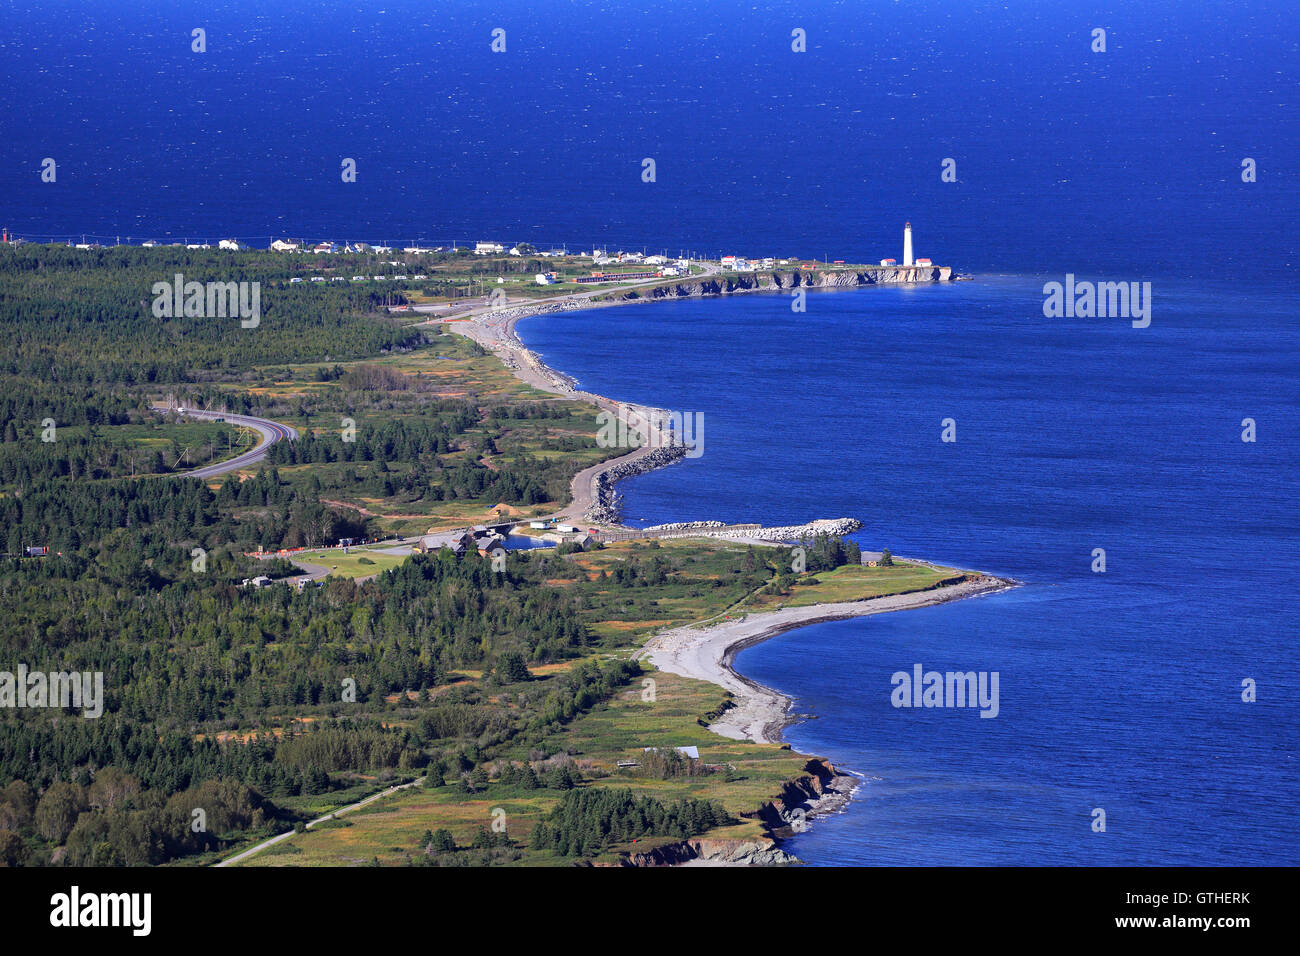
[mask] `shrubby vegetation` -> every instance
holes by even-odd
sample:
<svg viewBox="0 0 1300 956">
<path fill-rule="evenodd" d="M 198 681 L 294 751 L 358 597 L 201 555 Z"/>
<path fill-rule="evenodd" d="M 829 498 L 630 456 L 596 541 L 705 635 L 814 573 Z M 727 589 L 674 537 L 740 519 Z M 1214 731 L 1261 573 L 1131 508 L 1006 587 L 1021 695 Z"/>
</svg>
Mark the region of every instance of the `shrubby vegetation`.
<svg viewBox="0 0 1300 956">
<path fill-rule="evenodd" d="M 0 356 L 0 669 L 102 672 L 106 702 L 98 720 L 56 710 L 0 709 L 0 864 L 137 865 L 186 859 L 303 822 L 336 800 L 424 773 L 439 798 L 551 790 L 566 797 L 540 830 L 545 846 L 564 856 L 592 855 L 630 835 L 694 835 L 727 820 L 719 807 L 702 801 L 665 802 L 588 788 L 576 765 L 557 749 L 531 750 L 640 676 L 638 663 L 594 652 L 624 646 L 602 625 L 662 619 L 661 598 L 687 602 L 707 591 L 723 607 L 769 584 L 791 556 L 781 550 L 728 552 L 694 574 L 699 557 L 634 545 L 591 574 L 571 547 L 510 557 L 502 574 L 477 555 L 419 555 L 363 584 L 330 577 L 321 586 L 244 588 L 244 578 L 295 574 L 287 561 L 256 561 L 250 554 L 375 535 L 375 519 L 325 500 L 331 495 L 406 503 L 473 500 L 527 505 L 561 499 L 577 466 L 567 452 L 592 453 L 594 442 L 564 403 L 440 395 L 436 374 L 405 373 L 376 358 L 427 347 L 436 337 L 379 311 L 400 296 L 349 283 L 284 284 L 290 273 L 324 267 L 312 259 L 168 249 L 72 250 L 44 245 L 0 248 L 0 314 L 9 333 Z M 174 429 L 197 429 L 211 441 L 224 426 L 173 423 L 151 409 L 163 397 L 307 423 L 299 442 L 278 444 L 257 473 L 209 483 L 170 475 L 180 454 Z M 236 319 L 154 318 L 151 285 L 178 272 L 191 280 L 264 282 L 261 325 L 243 330 Z M 432 832 L 415 859 L 438 866 L 511 862 L 521 851 L 486 829 L 466 847 Z M 851 548 L 821 540 L 808 543 L 810 572 L 854 559 Z M 665 779 L 699 773 L 698 765 L 648 756 L 651 774 Z M 353 413 L 363 418 L 352 441 L 344 441 L 336 422 Z M 58 424 L 58 441 L 40 441 L 46 418 Z M 51 549 L 45 558 L 20 557 L 33 544 Z M 457 343 L 460 358 L 481 349 Z"/>
<path fill-rule="evenodd" d="M 562 856 L 594 856 L 612 845 L 652 836 L 668 836 L 684 839 L 735 821 L 714 802 L 683 798 L 668 805 L 649 796 L 634 796 L 631 790 L 597 788 L 569 792 L 543 822 L 536 824 L 529 842 L 534 849 L 550 849 Z"/>
</svg>

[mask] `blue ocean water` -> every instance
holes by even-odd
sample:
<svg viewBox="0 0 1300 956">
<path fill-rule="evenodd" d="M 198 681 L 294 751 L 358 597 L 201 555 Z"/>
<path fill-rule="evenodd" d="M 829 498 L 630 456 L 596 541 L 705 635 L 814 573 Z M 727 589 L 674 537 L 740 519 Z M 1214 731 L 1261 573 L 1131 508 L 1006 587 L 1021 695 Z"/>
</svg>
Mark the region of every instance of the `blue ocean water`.
<svg viewBox="0 0 1300 956">
<path fill-rule="evenodd" d="M 1300 536 L 1295 499 L 1296 400 L 1300 395 L 1300 294 L 1280 287 L 1171 280 L 1155 285 L 1151 327 L 1136 330 L 1124 319 L 1044 319 L 1041 277 L 982 276 L 976 282 L 813 294 L 803 315 L 782 295 L 674 302 L 537 317 L 519 324 L 525 341 L 592 391 L 703 414 L 704 455 L 621 484 L 633 523 L 707 519 L 793 523 L 815 517 L 859 516 L 861 545 L 1007 575 L 1026 582 L 1021 589 L 952 605 L 802 628 L 740 653 L 740 672 L 796 697 L 796 710 L 818 718 L 789 729 L 786 739 L 869 777 L 849 811 L 793 839 L 793 852 L 813 863 L 964 864 L 1293 864 L 1300 860 L 1300 711 L 1293 586 Z M 893 708 L 891 675 L 920 663 L 926 670 L 999 672 L 1000 713 L 990 720 L 971 710 Z M 940 441 L 944 418 L 956 420 L 956 443 Z M 1257 422 L 1257 442 L 1242 442 L 1243 418 Z M 1106 573 L 1092 572 L 1094 548 L 1106 550 Z M 1247 677 L 1258 685 L 1257 703 L 1240 699 Z M 1105 834 L 1091 831 L 1096 807 L 1107 815 Z"/>
<path fill-rule="evenodd" d="M 0 110 L 0 225 L 29 238 L 274 238 L 521 242 L 860 260 L 899 255 L 901 222 L 913 222 L 918 254 L 980 276 L 969 284 L 812 295 L 804 315 L 779 296 L 677 303 L 533 319 L 520 332 L 550 360 L 599 392 L 705 414 L 705 456 L 628 484 L 628 514 L 642 522 L 706 518 L 800 521 L 814 515 L 861 517 L 863 543 L 1015 576 L 1029 583 L 1015 592 L 941 608 L 805 629 L 744 652 L 741 669 L 794 695 L 815 719 L 790 730 L 791 741 L 872 776 L 850 811 L 796 839 L 794 851 L 811 862 L 1297 862 L 1296 667 L 1291 591 L 1298 542 L 1290 470 L 1297 445 L 1297 263 L 1300 46 L 1291 2 L 1005 0 L 863 4 L 853 0 L 635 5 L 589 0 L 487 6 L 472 2 L 305 3 L 11 2 L 0 5 L 5 110 Z M 888 707 L 889 674 L 914 664 L 1001 672 L 1001 716 Z M 1153 282 L 1152 327 L 1137 331 L 1121 320 L 1043 319 L 1041 285 L 1070 272 L 1085 278 Z M 1259 681 L 1258 704 L 1237 702 L 1243 677 Z M 939 442 L 940 420 L 957 420 L 957 443 Z M 1108 832 L 1090 832 L 1092 808 L 1108 810 Z M 1258 442 L 1239 440 L 1244 417 L 1258 421 Z M 1089 571 L 1095 547 L 1107 549 L 1108 572 Z M 357 160 L 357 183 L 339 177 L 343 157 Z M 191 52 L 192 29 L 206 29 L 207 52 Z M 57 160 L 57 182 L 40 181 L 44 158 Z M 507 52 L 490 52 L 493 29 L 506 30 Z M 1093 29 L 1107 30 L 1107 52 L 1091 52 Z M 942 160 L 955 159 L 957 182 L 941 181 Z M 807 53 L 790 50 L 793 30 L 806 31 Z M 643 159 L 656 160 L 656 182 L 642 182 Z M 1243 160 L 1254 160 L 1258 181 L 1242 182 Z"/>
<path fill-rule="evenodd" d="M 4 66 L 0 137 L 0 225 L 29 236 L 216 239 L 221 237 L 516 242 L 807 256 L 855 261 L 899 254 L 901 224 L 914 222 L 918 254 L 971 271 L 1119 270 L 1135 279 L 1156 273 L 1283 276 L 1295 267 L 1300 128 L 1296 118 L 1297 33 L 1291 0 L 1098 2 L 1083 0 L 922 0 L 874 5 L 848 0 L 629 4 L 606 0 L 552 0 L 491 6 L 470 0 L 319 3 L 312 0 L 198 2 L 11 0 L 0 5 L 0 61 Z M 40 181 L 44 158 L 57 160 L 57 182 Z M 341 182 L 342 159 L 356 159 L 357 181 Z M 1240 181 L 1244 158 L 1257 162 L 1258 182 Z M 955 159 L 957 182 L 941 182 L 942 160 Z M 506 52 L 491 52 L 492 30 L 505 30 Z M 206 29 L 206 53 L 191 52 L 196 28 Z M 656 182 L 641 181 L 645 158 L 656 160 Z M 795 29 L 806 32 L 807 53 L 791 51 Z M 1107 30 L 1105 53 L 1090 49 L 1097 28 Z"/>
</svg>

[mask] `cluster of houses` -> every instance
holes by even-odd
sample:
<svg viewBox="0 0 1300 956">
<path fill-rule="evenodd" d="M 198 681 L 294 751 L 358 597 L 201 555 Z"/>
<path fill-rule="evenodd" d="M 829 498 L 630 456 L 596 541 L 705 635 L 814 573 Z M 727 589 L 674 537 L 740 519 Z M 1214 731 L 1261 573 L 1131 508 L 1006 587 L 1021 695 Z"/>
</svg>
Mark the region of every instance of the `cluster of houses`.
<svg viewBox="0 0 1300 956">
<path fill-rule="evenodd" d="M 548 250 L 537 250 L 529 244 L 519 244 L 512 247 L 507 251 L 504 244 L 495 242 L 477 242 L 473 250 L 476 255 L 498 255 L 507 254 L 511 256 L 520 257 L 524 256 L 549 258 L 567 256 L 567 249 L 555 248 Z"/>
<path fill-rule="evenodd" d="M 720 262 L 722 271 L 734 271 L 740 273 L 752 273 L 760 269 L 771 269 L 779 265 L 784 266 L 789 265 L 791 260 L 786 258 L 778 259 L 767 257 L 755 260 L 733 255 L 722 256 Z"/>
<path fill-rule="evenodd" d="M 425 535 L 417 544 L 414 549 L 417 553 L 430 553 L 444 547 L 457 556 L 463 556 L 473 550 L 486 557 L 494 557 L 507 551 L 505 536 L 498 531 L 489 528 L 485 525 L 479 525 L 467 530 Z"/>
<path fill-rule="evenodd" d="M 417 274 L 409 276 L 404 274 L 399 274 L 391 276 L 378 275 L 370 276 L 360 275 L 351 277 L 351 282 L 384 281 L 408 281 L 419 282 L 427 279 L 426 274 Z M 318 276 L 305 278 L 301 277 L 294 277 L 289 280 L 290 284 L 301 283 L 305 281 L 316 282 L 326 282 L 328 277 Z M 348 281 L 345 276 L 330 276 L 327 281 L 338 282 Z"/>
<path fill-rule="evenodd" d="M 340 244 L 330 241 L 311 244 L 290 240 L 275 240 L 269 245 L 270 250 L 280 252 L 322 254 L 350 253 L 392 254 L 394 247 L 385 245 L 373 245 L 362 242 Z M 416 245 L 402 248 L 403 253 L 414 254 L 439 253 L 447 251 L 445 247 L 425 248 Z M 224 244 L 227 240 L 223 240 L 219 248 L 228 248 Z"/>
<path fill-rule="evenodd" d="M 506 536 L 502 529 L 509 529 L 509 524 L 493 525 L 477 525 L 471 528 L 445 532 L 435 532 L 424 535 L 413 549 L 417 553 L 430 553 L 445 548 L 457 556 L 463 556 L 473 551 L 485 557 L 491 557 L 508 551 Z M 596 538 L 590 532 L 574 526 L 544 521 L 532 521 L 529 525 L 530 535 L 555 544 L 576 544 L 585 550 L 596 544 Z"/>
<path fill-rule="evenodd" d="M 308 577 L 285 578 L 278 581 L 265 575 L 261 575 L 241 581 L 241 588 L 261 589 L 277 583 L 281 584 L 292 585 L 300 592 L 309 584 L 314 583 L 318 586 L 323 585 L 322 581 L 315 581 Z"/>
<path fill-rule="evenodd" d="M 620 252 L 612 256 L 600 249 L 579 254 L 591 258 L 596 266 L 623 265 L 639 265 L 643 271 L 606 273 L 602 271 L 594 271 L 588 276 L 579 277 L 574 280 L 580 283 L 599 283 L 661 277 L 675 277 L 689 275 L 689 260 L 682 258 L 674 261 L 663 255 L 644 255 L 640 253 L 628 253 Z M 536 274 L 535 280 L 538 285 L 550 285 L 561 281 L 554 271 Z"/>
<path fill-rule="evenodd" d="M 540 532 L 537 536 L 544 540 L 559 544 L 576 544 L 585 550 L 597 543 L 597 539 L 593 536 L 594 529 L 587 531 L 575 526 L 559 523 L 543 521 L 530 521 L 529 526 L 530 532 Z"/>
<path fill-rule="evenodd" d="M 645 255 L 638 253 L 618 253 L 614 256 L 609 256 L 594 250 L 592 257 L 594 265 L 633 264 L 654 267 L 659 274 L 666 276 L 689 275 L 689 260 L 682 258 L 673 260 L 663 255 Z"/>
</svg>

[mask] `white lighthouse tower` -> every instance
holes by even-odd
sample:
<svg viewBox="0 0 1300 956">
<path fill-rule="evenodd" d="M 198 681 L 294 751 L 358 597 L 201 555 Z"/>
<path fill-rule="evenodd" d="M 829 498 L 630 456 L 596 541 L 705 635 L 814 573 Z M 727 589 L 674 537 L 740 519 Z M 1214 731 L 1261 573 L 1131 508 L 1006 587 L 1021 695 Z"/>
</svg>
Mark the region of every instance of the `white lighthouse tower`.
<svg viewBox="0 0 1300 956">
<path fill-rule="evenodd" d="M 903 266 L 910 266 L 914 265 L 913 256 L 912 233 L 910 222 L 905 223 L 903 253 Z"/>
</svg>

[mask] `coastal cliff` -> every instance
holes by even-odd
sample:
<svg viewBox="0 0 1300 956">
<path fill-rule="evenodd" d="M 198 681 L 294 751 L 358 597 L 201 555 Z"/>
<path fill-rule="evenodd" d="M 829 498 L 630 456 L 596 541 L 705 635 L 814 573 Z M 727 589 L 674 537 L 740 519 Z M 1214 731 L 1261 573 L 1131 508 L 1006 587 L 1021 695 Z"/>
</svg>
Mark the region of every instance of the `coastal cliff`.
<svg viewBox="0 0 1300 956">
<path fill-rule="evenodd" d="M 839 773 L 829 761 L 822 758 L 810 758 L 805 766 L 803 775 L 786 783 L 777 797 L 761 806 L 752 816 L 760 820 L 774 838 L 783 839 L 805 829 L 807 820 L 841 809 L 848 801 L 857 783 L 857 778 Z"/>
<path fill-rule="evenodd" d="M 758 819 L 767 831 L 763 836 L 747 840 L 693 838 L 626 855 L 618 864 L 627 867 L 670 866 L 683 864 L 708 865 L 787 865 L 801 862 L 779 847 L 782 840 L 806 828 L 808 820 L 839 810 L 847 803 L 857 782 L 856 778 L 839 773 L 828 760 L 813 757 L 805 764 L 805 774 L 785 783 L 780 794 L 751 813 L 741 814 L 746 819 Z"/>
<path fill-rule="evenodd" d="M 840 270 L 822 272 L 793 270 L 749 273 L 728 273 L 691 279 L 645 288 L 635 288 L 611 294 L 610 300 L 654 299 L 724 295 L 742 292 L 778 292 L 799 289 L 827 289 L 860 287 L 873 285 L 949 281 L 951 277 L 951 267 L 914 267 L 880 267 L 860 271 Z"/>
</svg>

